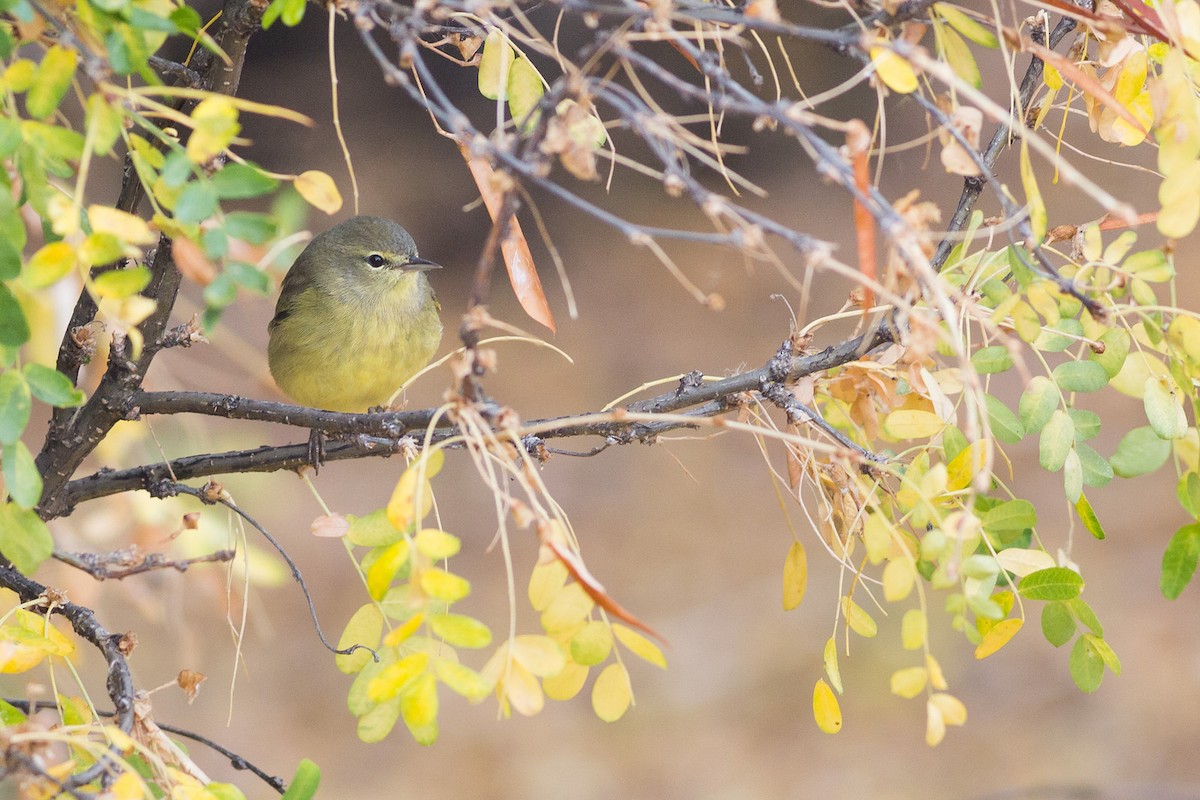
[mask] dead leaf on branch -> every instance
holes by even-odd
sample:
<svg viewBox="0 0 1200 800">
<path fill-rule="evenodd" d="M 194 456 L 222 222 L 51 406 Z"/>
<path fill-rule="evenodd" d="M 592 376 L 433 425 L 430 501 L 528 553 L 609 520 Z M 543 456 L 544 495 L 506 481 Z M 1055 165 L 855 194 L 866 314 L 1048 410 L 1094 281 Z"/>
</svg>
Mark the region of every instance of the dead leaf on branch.
<svg viewBox="0 0 1200 800">
<path fill-rule="evenodd" d="M 501 250 L 513 289 L 522 307 L 531 318 L 549 328 L 553 332 L 557 329 L 540 281 L 528 243 L 518 219 L 514 216 L 508 223 L 504 238 L 501 242 Z M 485 159 L 471 155 L 466 145 L 460 141 L 459 147 L 494 224 L 498 218 L 503 205 L 504 190 L 500 186 L 502 178 Z"/>
</svg>

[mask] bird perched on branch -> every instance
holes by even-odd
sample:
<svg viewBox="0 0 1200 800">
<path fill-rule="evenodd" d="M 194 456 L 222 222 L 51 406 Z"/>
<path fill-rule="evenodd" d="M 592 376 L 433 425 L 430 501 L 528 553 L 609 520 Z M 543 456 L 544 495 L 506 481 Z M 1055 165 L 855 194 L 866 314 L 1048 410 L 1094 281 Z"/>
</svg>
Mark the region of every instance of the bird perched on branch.
<svg viewBox="0 0 1200 800">
<path fill-rule="evenodd" d="M 281 390 L 300 404 L 331 411 L 360 412 L 384 404 L 401 385 L 429 362 L 441 340 L 440 306 L 424 273 L 440 265 L 419 257 L 410 233 L 392 220 L 370 216 L 356 216 L 314 237 L 292 266 L 284 280 L 275 315 L 269 325 L 268 361 L 271 373 Z"/>
</svg>

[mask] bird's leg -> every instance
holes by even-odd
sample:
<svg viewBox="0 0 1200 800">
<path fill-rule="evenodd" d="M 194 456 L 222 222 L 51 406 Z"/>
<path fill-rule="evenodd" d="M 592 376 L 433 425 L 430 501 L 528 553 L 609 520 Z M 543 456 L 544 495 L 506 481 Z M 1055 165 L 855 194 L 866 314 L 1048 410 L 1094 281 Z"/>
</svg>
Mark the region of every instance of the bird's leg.
<svg viewBox="0 0 1200 800">
<path fill-rule="evenodd" d="M 308 444 L 308 461 L 313 467 L 315 473 L 319 473 L 319 470 L 324 460 L 326 435 L 321 429 L 311 428 Z"/>
</svg>

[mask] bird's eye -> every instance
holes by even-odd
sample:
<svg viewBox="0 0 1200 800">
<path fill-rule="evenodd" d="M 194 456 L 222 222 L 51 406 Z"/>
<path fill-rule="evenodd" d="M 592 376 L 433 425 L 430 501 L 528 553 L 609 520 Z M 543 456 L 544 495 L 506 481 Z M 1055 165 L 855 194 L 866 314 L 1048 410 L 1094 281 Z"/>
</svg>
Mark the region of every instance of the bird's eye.
<svg viewBox="0 0 1200 800">
<path fill-rule="evenodd" d="M 370 267 L 374 269 L 380 269 L 387 263 L 385 258 L 381 255 L 377 253 L 371 253 L 366 260 Z"/>
</svg>

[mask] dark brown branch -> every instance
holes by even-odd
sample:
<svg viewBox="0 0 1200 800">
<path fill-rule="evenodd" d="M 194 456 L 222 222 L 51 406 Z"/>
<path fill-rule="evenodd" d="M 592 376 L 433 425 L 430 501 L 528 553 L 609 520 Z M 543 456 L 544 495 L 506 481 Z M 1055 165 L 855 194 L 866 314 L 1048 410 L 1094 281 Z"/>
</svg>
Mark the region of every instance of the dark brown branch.
<svg viewBox="0 0 1200 800">
<path fill-rule="evenodd" d="M 86 553 L 77 553 L 55 550 L 54 558 L 87 573 L 98 580 L 121 579 L 146 572 L 165 569 L 173 569 L 179 572 L 186 572 L 193 564 L 202 563 L 229 562 L 236 556 L 235 551 L 226 549 L 200 556 L 183 559 L 173 559 L 162 553 L 144 553 L 134 546 L 124 550 L 104 554 Z"/>
</svg>

